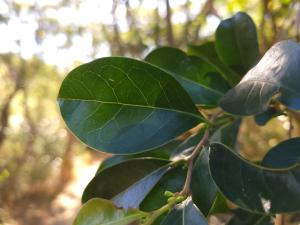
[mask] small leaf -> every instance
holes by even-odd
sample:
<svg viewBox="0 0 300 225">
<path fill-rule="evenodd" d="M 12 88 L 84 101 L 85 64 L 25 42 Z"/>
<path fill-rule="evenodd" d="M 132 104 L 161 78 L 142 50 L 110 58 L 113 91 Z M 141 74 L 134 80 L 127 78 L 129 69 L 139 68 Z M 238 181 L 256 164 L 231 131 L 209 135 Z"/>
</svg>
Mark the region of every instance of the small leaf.
<svg viewBox="0 0 300 225">
<path fill-rule="evenodd" d="M 300 68 L 300 45 L 292 41 L 282 41 L 277 43 L 270 49 L 267 52 L 256 66 L 249 71 L 243 78 L 238 85 L 229 91 L 220 101 L 220 106 L 226 111 L 233 114 L 242 115 L 252 115 L 259 114 L 267 110 L 271 100 L 275 95 L 279 96 L 278 99 L 281 103 L 295 110 L 300 110 L 300 92 L 299 88 L 300 84 L 299 74 Z"/>
<path fill-rule="evenodd" d="M 263 166 L 271 168 L 285 168 L 290 167 L 300 162 L 300 138 L 298 137 L 296 138 L 292 138 L 282 142 L 277 145 L 268 151 L 268 152 L 263 159 L 262 164 Z"/>
<path fill-rule="evenodd" d="M 135 209 L 131 209 L 126 212 L 122 209 L 117 208 L 113 203 L 104 199 L 96 198 L 92 199 L 82 206 L 82 207 L 77 215 L 73 225 L 129 225 L 139 221 L 146 216 L 146 213 Z"/>
<path fill-rule="evenodd" d="M 296 164 L 291 167 L 278 169 L 259 166 L 249 162 L 242 158 L 222 144 L 215 143 L 211 145 L 209 160 L 211 174 L 215 182 L 221 191 L 228 199 L 242 208 L 256 213 L 271 214 L 291 212 L 300 210 L 300 164 Z"/>
<path fill-rule="evenodd" d="M 267 124 L 270 120 L 280 115 L 284 115 L 284 112 L 276 109 L 277 108 L 272 107 L 268 107 L 268 109 L 262 113 L 255 116 L 255 121 L 258 125 L 263 126 Z"/>
<path fill-rule="evenodd" d="M 205 218 L 200 211 L 195 205 L 192 201 L 191 198 L 189 198 L 185 200 L 185 201 L 178 205 L 177 204 L 166 217 L 161 224 L 164 225 L 208 225 Z"/>
<path fill-rule="evenodd" d="M 274 225 L 274 223 L 272 217 L 267 215 L 262 215 L 250 213 L 250 212 L 239 209 L 235 211 L 234 215 L 227 224 L 228 225 Z"/>
<path fill-rule="evenodd" d="M 194 103 L 205 106 L 214 107 L 218 105 L 218 101 L 223 94 L 229 89 L 229 86 L 225 80 L 220 75 L 217 70 L 201 59 L 197 57 L 193 56 L 188 56 L 182 51 L 178 49 L 170 47 L 163 47 L 156 49 L 148 54 L 145 60 L 165 70 L 175 77 L 189 94 L 193 98 Z"/>
<path fill-rule="evenodd" d="M 150 64 L 132 59 L 117 57 L 108 57 L 99 59 L 82 65 L 70 72 L 63 82 L 58 95 L 60 109 L 62 116 L 70 130 L 82 141 L 93 148 L 107 152 L 124 154 L 135 153 L 149 150 L 169 142 L 184 132 L 192 128 L 205 120 L 198 111 L 190 97 L 176 80 L 170 75 L 164 71 Z"/>
<path fill-rule="evenodd" d="M 232 86 L 236 85 L 240 80 L 240 76 L 223 63 L 220 60 L 216 52 L 215 47 L 215 43 L 213 42 L 209 42 L 199 46 L 190 45 L 188 48 L 188 54 L 193 56 L 197 56 L 209 65 L 214 68 L 217 72 L 221 74 L 222 77 Z"/>
<path fill-rule="evenodd" d="M 234 69 L 240 74 L 243 75 L 257 63 L 260 57 L 259 49 L 258 45 L 256 27 L 250 16 L 243 12 L 239 12 L 232 17 L 228 19 L 222 21 L 219 25 L 216 31 L 216 49 L 219 56 L 224 63 Z"/>
<path fill-rule="evenodd" d="M 99 197 L 99 198 L 112 199 L 120 193 L 124 191 L 132 185 L 142 179 L 146 176 L 158 169 L 168 164 L 170 161 L 160 159 L 150 158 L 141 158 L 137 159 L 132 159 L 113 166 L 103 170 L 94 177 L 87 186 L 84 191 L 82 198 L 83 203 L 87 201 L 92 198 Z"/>
</svg>

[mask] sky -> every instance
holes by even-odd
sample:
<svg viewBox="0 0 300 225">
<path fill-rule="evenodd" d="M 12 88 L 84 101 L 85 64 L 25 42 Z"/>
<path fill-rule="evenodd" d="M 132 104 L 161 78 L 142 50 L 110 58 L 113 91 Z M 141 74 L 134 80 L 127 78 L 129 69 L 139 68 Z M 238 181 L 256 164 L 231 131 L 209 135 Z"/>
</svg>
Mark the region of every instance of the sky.
<svg viewBox="0 0 300 225">
<path fill-rule="evenodd" d="M 35 37 L 35 33 L 39 25 L 34 14 L 28 12 L 28 8 L 33 5 L 37 5 L 41 7 L 51 6 L 44 11 L 47 18 L 58 20 L 61 25 L 66 27 L 74 24 L 79 25 L 86 26 L 93 23 L 112 24 L 113 20 L 111 13 L 112 1 L 108 0 L 97 1 L 93 0 L 77 1 L 78 5 L 75 4 L 70 7 L 61 7 L 57 9 L 55 7 L 61 0 L 11 0 L 29 7 L 24 7 L 19 16 L 13 14 L 4 1 L 0 1 L 0 14 L 5 15 L 9 15 L 9 20 L 7 24 L 4 23 L 0 24 L 0 32 L 1 36 L 0 53 L 6 53 L 11 52 L 20 54 L 23 58 L 27 59 L 37 54 L 41 56 L 47 64 L 55 65 L 61 68 L 69 68 L 75 61 L 86 62 L 91 60 L 92 44 L 92 33 L 86 33 L 82 35 L 75 35 L 73 38 L 74 45 L 67 49 L 62 47 L 68 39 L 64 33 L 50 34 L 45 37 L 41 44 L 37 44 Z M 156 8 L 158 3 L 159 13 L 165 15 L 165 6 L 163 0 L 144 0 L 140 6 L 138 0 L 130 0 L 131 8 L 140 7 L 145 10 L 150 10 Z M 119 26 L 121 31 L 125 31 L 129 29 L 126 20 L 126 9 L 124 5 L 120 4 L 117 9 L 116 13 Z M 208 35 L 215 30 L 220 21 L 217 17 L 211 16 L 207 18 L 207 29 L 205 29 Z M 110 50 L 108 44 L 103 42 L 100 47 L 96 57 L 104 57 L 110 55 Z M 203 0 L 192 0 L 191 15 L 196 15 L 204 2 Z M 181 12 L 174 12 L 172 18 L 173 24 L 182 23 L 186 20 L 185 15 Z M 170 3 L 173 9 L 185 3 L 185 0 L 172 0 Z"/>
</svg>

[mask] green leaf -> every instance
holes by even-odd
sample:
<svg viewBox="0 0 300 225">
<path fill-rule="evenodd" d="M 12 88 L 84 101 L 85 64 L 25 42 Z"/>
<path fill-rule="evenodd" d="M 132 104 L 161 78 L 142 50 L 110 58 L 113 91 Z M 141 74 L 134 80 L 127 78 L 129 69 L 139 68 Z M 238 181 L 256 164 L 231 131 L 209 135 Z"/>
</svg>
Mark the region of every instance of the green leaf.
<svg viewBox="0 0 300 225">
<path fill-rule="evenodd" d="M 222 61 L 227 65 L 234 69 L 240 74 L 243 75 L 251 68 L 257 63 L 260 57 L 259 48 L 257 38 L 257 34 L 255 25 L 250 16 L 243 12 L 239 12 L 230 18 L 222 21 L 219 25 L 216 31 L 216 49 L 219 56 Z"/>
<path fill-rule="evenodd" d="M 281 103 L 295 110 L 300 110 L 300 80 L 299 76 L 300 68 L 300 45 L 292 41 L 282 41 L 275 44 L 272 48 L 268 50 L 259 63 L 246 74 L 237 86 L 230 90 L 220 101 L 220 106 L 226 111 L 233 114 L 242 115 L 250 115 L 259 114 L 267 110 L 272 97 L 279 96 L 278 99 Z"/>
<path fill-rule="evenodd" d="M 228 225 L 274 225 L 274 223 L 272 217 L 267 215 L 262 215 L 250 213 L 250 212 L 239 209 L 237 210 L 236 210 L 234 215 L 227 224 Z"/>
<path fill-rule="evenodd" d="M 111 202 L 104 199 L 96 198 L 92 199 L 82 206 L 82 207 L 77 215 L 73 225 L 129 225 L 139 221 L 148 214 L 141 211 L 135 209 L 131 209 L 127 211 L 118 208 Z"/>
<path fill-rule="evenodd" d="M 262 113 L 255 116 L 255 121 L 258 125 L 263 126 L 267 124 L 270 120 L 280 115 L 284 115 L 284 112 L 273 107 L 268 107 L 268 109 Z"/>
<path fill-rule="evenodd" d="M 215 43 L 213 42 L 209 42 L 199 46 L 189 45 L 188 48 L 188 54 L 193 56 L 197 56 L 217 71 L 231 86 L 235 86 L 240 80 L 241 79 L 240 75 L 239 75 L 223 63 L 220 60 L 216 52 L 215 47 Z"/>
<path fill-rule="evenodd" d="M 160 159 L 150 158 L 140 158 L 138 159 L 132 159 L 113 166 L 103 170 L 94 177 L 87 186 L 84 191 L 82 198 L 82 202 L 85 202 L 92 198 L 98 197 L 107 199 L 111 199 L 132 186 L 134 184 L 156 170 L 168 164 L 170 161 Z"/>
<path fill-rule="evenodd" d="M 167 199 L 164 195 L 165 191 L 169 191 L 175 193 L 181 191 L 182 188 L 184 184 L 186 177 L 186 173 L 187 171 L 181 167 L 176 167 L 167 172 L 162 178 L 155 186 L 143 201 L 140 206 L 141 210 L 149 212 L 159 208 L 166 204 L 167 203 Z"/>
<path fill-rule="evenodd" d="M 132 59 L 117 57 L 108 57 L 99 59 L 82 65 L 70 72 L 63 82 L 58 95 L 60 109 L 62 116 L 70 130 L 82 141 L 93 148 L 107 152 L 124 154 L 135 153 L 149 150 L 169 142 L 184 132 L 192 128 L 204 119 L 197 109 L 189 96 L 177 81 L 170 75 L 164 71 L 150 64 Z"/>
<path fill-rule="evenodd" d="M 119 194 L 112 199 L 113 202 L 119 207 L 126 208 L 124 209 L 133 208 L 138 208 L 140 204 L 145 198 L 148 194 L 162 177 L 171 168 L 168 164 L 156 170 L 137 182 L 132 185 L 124 191 Z"/>
<path fill-rule="evenodd" d="M 287 168 L 275 169 L 256 165 L 247 161 L 225 146 L 221 144 L 215 143 L 210 146 L 211 148 L 209 157 L 209 161 L 211 174 L 216 184 L 220 190 L 228 199 L 242 208 L 256 213 L 271 214 L 291 212 L 300 210 L 300 165 L 296 164 Z"/>
<path fill-rule="evenodd" d="M 207 148 L 206 148 L 201 151 L 201 152 L 196 161 L 193 169 L 191 186 L 192 196 L 193 201 L 205 216 L 208 216 L 213 206 L 216 199 L 218 193 L 218 189 L 213 180 L 210 174 L 208 161 L 208 157 L 209 153 Z"/>
<path fill-rule="evenodd" d="M 201 59 L 197 57 L 193 56 L 187 56 L 186 53 L 178 49 L 170 47 L 161 47 L 149 53 L 145 59 L 147 61 L 167 71 L 176 78 L 193 99 L 194 103 L 201 105 L 212 107 L 216 107 L 221 96 L 230 88 L 226 81 L 220 75 L 216 69 Z"/>
<path fill-rule="evenodd" d="M 170 157 L 174 149 L 178 148 L 176 147 L 182 142 L 177 140 L 174 140 L 164 145 L 154 149 L 150 151 L 135 154 L 125 155 L 115 155 L 111 157 L 107 158 L 102 162 L 101 163 L 97 171 L 97 173 L 98 173 L 104 169 L 108 168 L 125 161 L 136 158 L 143 158 L 148 157 L 164 159 L 168 160 Z"/>
<path fill-rule="evenodd" d="M 299 152 L 300 146 L 300 137 L 295 137 L 297 138 L 292 138 L 282 142 L 277 145 L 268 151 L 268 152 L 263 159 L 261 164 L 266 167 L 273 168 L 285 168 L 290 167 L 300 162 L 300 150 Z"/>
<path fill-rule="evenodd" d="M 190 197 L 180 204 L 176 205 L 166 217 L 161 224 L 164 225 L 208 225 L 205 218 L 200 211 L 195 205 L 192 201 Z"/>
<path fill-rule="evenodd" d="M 219 142 L 224 144 L 230 148 L 234 149 L 237 151 L 239 150 L 236 148 L 238 135 L 239 130 L 242 120 L 243 119 L 238 119 L 228 125 L 225 125 L 220 128 L 214 132 L 210 140 L 212 141 L 210 142 Z"/>
</svg>

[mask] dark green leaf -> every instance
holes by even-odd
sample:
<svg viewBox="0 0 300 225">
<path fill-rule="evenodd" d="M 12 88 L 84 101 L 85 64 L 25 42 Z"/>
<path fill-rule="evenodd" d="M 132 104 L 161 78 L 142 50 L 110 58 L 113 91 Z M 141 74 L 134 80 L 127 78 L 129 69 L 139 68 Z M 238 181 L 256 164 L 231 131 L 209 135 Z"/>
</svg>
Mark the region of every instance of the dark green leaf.
<svg viewBox="0 0 300 225">
<path fill-rule="evenodd" d="M 234 213 L 234 215 L 227 224 L 228 225 L 274 225 L 274 223 L 272 217 L 267 215 L 262 215 L 250 213 L 250 212 L 239 209 Z"/>
<path fill-rule="evenodd" d="M 161 207 L 167 203 L 167 198 L 163 195 L 166 190 L 173 192 L 173 193 L 181 191 L 182 188 L 184 184 L 186 176 L 186 169 L 184 169 L 180 167 L 177 167 L 172 169 L 162 177 L 162 178 L 151 191 L 144 200 L 141 204 L 140 207 L 143 211 L 152 211 Z"/>
<path fill-rule="evenodd" d="M 138 181 L 112 199 L 115 205 L 126 209 L 131 208 L 138 208 L 140 204 L 145 198 L 148 194 L 162 177 L 170 168 L 170 167 L 171 166 L 167 165 L 156 170 L 148 175 L 142 179 Z"/>
<path fill-rule="evenodd" d="M 192 201 L 190 197 L 183 202 L 182 203 L 175 206 L 162 222 L 162 225 L 208 225 L 205 218 L 201 213 L 200 211 L 195 205 Z"/>
<path fill-rule="evenodd" d="M 255 121 L 258 125 L 263 126 L 267 124 L 267 122 L 268 122 L 272 119 L 280 115 L 282 115 L 285 113 L 281 111 L 276 109 L 277 108 L 272 107 L 268 107 L 268 109 L 262 113 L 255 116 Z"/>
<path fill-rule="evenodd" d="M 92 199 L 82 206 L 82 207 L 77 215 L 73 225 L 129 225 L 139 221 L 147 214 L 136 209 L 132 209 L 125 211 L 116 207 L 113 203 L 104 199 L 96 198 Z"/>
<path fill-rule="evenodd" d="M 178 140 L 174 140 L 164 145 L 154 149 L 150 151 L 140 153 L 136 154 L 124 155 L 115 155 L 104 160 L 100 165 L 97 172 L 98 173 L 104 169 L 108 168 L 115 165 L 127 160 L 137 158 L 151 157 L 156 158 L 165 159 L 169 159 L 174 149 L 176 149 L 178 145 L 183 142 Z"/>
<path fill-rule="evenodd" d="M 204 120 L 197 110 L 191 99 L 182 87 L 172 76 L 160 69 L 147 63 L 128 58 L 114 57 L 102 58 L 80 66 L 69 73 L 63 82 L 58 96 L 61 113 L 67 125 L 76 136 L 85 143 L 94 148 L 108 152 L 124 154 L 135 153 L 148 150 L 166 143 L 195 126 L 200 122 Z"/>
<path fill-rule="evenodd" d="M 272 97 L 275 95 L 279 95 L 278 100 L 283 104 L 293 109 L 298 110 L 300 109 L 300 81 L 299 77 L 300 67 L 300 45 L 292 41 L 282 41 L 275 44 L 272 48 L 268 50 L 259 63 L 246 74 L 237 86 L 232 89 L 221 99 L 220 104 L 223 109 L 230 113 L 240 115 L 252 115 L 261 113 L 267 110 Z"/>
<path fill-rule="evenodd" d="M 224 63 L 229 66 L 236 70 L 239 74 L 243 75 L 258 62 L 260 56 L 257 38 L 256 27 L 250 16 L 243 12 L 239 12 L 232 17 L 221 22 L 216 31 L 216 49 L 219 56 Z"/>
<path fill-rule="evenodd" d="M 146 176 L 169 163 L 169 161 L 160 159 L 150 158 L 141 158 L 139 159 L 132 159 L 113 166 L 103 170 L 94 177 L 87 186 L 83 194 L 82 198 L 82 202 L 85 202 L 92 198 L 98 197 L 108 199 L 112 199 L 120 193 L 124 191 L 132 185 L 142 179 Z"/>
<path fill-rule="evenodd" d="M 271 214 L 297 211 L 300 210 L 300 165 L 298 164 L 287 168 L 277 169 L 259 166 L 249 162 L 242 158 L 222 144 L 215 143 L 211 145 L 209 160 L 211 174 L 215 182 L 221 191 L 228 199 L 242 208 L 256 213 Z"/>
<path fill-rule="evenodd" d="M 280 143 L 271 149 L 269 151 L 265 156 L 263 159 L 262 164 L 263 166 L 271 168 L 285 168 L 290 167 L 300 162 L 300 138 L 299 137 L 295 138 L 289 139 Z"/>
<path fill-rule="evenodd" d="M 242 119 L 238 119 L 228 125 L 225 125 L 220 128 L 214 132 L 210 140 L 212 141 L 210 142 L 219 142 L 224 144 L 230 148 L 234 149 L 237 151 L 236 145 L 238 136 L 239 129 L 242 121 Z"/>
<path fill-rule="evenodd" d="M 193 56 L 197 56 L 217 71 L 228 83 L 232 86 L 236 85 L 240 80 L 240 76 L 223 63 L 220 61 L 215 49 L 215 45 L 214 42 L 209 42 L 207 43 L 199 46 L 195 46 L 191 45 L 188 47 L 188 54 Z"/>
<path fill-rule="evenodd" d="M 163 47 L 153 50 L 145 59 L 145 60 L 165 70 L 175 77 L 185 89 L 193 99 L 194 103 L 207 106 L 214 107 L 218 105 L 218 101 L 223 94 L 229 89 L 229 86 L 225 80 L 220 75 L 216 69 L 201 59 L 197 57 L 193 56 L 188 56 L 182 51 L 178 49 L 169 47 Z"/>
</svg>

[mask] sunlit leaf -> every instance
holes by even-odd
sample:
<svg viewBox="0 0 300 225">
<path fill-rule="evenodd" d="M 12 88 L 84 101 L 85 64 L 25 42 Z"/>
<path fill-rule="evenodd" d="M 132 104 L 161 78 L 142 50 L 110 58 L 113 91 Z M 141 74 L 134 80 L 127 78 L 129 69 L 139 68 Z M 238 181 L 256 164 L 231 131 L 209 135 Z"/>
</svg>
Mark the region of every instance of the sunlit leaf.
<svg viewBox="0 0 300 225">
<path fill-rule="evenodd" d="M 288 107 L 296 110 L 300 110 L 300 80 L 299 76 L 300 68 L 300 45 L 292 41 L 282 41 L 275 44 L 272 48 L 268 50 L 259 63 L 246 74 L 237 86 L 232 89 L 221 99 L 220 104 L 224 110 L 230 113 L 240 115 L 252 115 L 261 113 L 266 111 L 272 98 L 277 95 L 280 102 Z"/>
<path fill-rule="evenodd" d="M 256 213 L 271 214 L 296 211 L 300 210 L 300 165 L 296 164 L 287 168 L 275 169 L 273 165 L 272 168 L 260 166 L 247 161 L 225 146 L 221 144 L 216 143 L 211 145 L 209 160 L 211 174 L 215 182 L 221 191 L 229 200 L 243 208 Z"/>
<path fill-rule="evenodd" d="M 126 211 L 122 209 L 118 208 L 111 202 L 104 199 L 96 198 L 91 200 L 84 204 L 77 215 L 73 225 L 129 225 L 139 221 L 148 214 L 141 211 L 135 209 L 131 209 Z"/>
<path fill-rule="evenodd" d="M 240 12 L 228 19 L 222 21 L 219 25 L 216 31 L 216 49 L 219 56 L 224 63 L 237 71 L 242 76 L 257 63 L 260 57 L 259 49 L 258 45 L 256 29 L 255 25 L 251 18 L 246 13 Z"/>
<path fill-rule="evenodd" d="M 201 105 L 213 107 L 218 105 L 218 101 L 223 94 L 229 89 L 229 86 L 216 69 L 203 60 L 197 57 L 193 56 L 188 56 L 182 51 L 178 49 L 170 47 L 163 47 L 154 50 L 148 54 L 145 60 L 165 70 L 175 77 L 189 94 L 192 98 L 195 103 Z"/>
<path fill-rule="evenodd" d="M 85 143 L 93 148 L 107 152 L 124 154 L 133 153 L 149 150 L 158 146 L 165 144 L 204 120 L 197 110 L 191 99 L 182 87 L 172 76 L 160 69 L 147 63 L 128 58 L 114 57 L 102 58 L 80 66 L 70 72 L 63 82 L 59 92 L 59 104 L 62 116 L 67 125 L 76 136 Z"/>
</svg>

